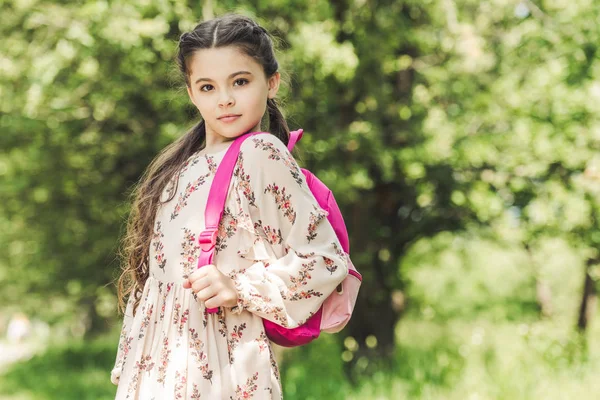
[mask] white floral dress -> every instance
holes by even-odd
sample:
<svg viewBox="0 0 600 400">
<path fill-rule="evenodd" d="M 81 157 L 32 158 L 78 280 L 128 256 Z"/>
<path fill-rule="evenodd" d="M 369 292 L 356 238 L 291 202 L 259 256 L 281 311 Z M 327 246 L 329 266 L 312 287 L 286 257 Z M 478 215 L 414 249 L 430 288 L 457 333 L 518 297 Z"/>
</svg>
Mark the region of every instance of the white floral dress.
<svg viewBox="0 0 600 400">
<path fill-rule="evenodd" d="M 177 185 L 174 178 L 162 194 L 163 202 L 174 192 L 174 198 L 158 207 L 150 249 L 150 275 L 145 284 L 136 315 L 132 316 L 133 296 L 128 300 L 111 381 L 117 385 L 116 399 L 211 399 L 282 399 L 282 391 L 277 364 L 263 326 L 262 317 L 291 328 L 303 323 L 318 310 L 324 300 L 347 275 L 347 261 L 331 225 L 311 193 L 297 164 L 284 144 L 272 134 L 254 135 L 243 143 L 235 168 L 218 234 L 214 263 L 224 273 L 233 279 L 239 296 L 238 305 L 232 308 L 221 307 L 217 314 L 206 313 L 204 304 L 182 285 L 184 278 L 196 268 L 199 253 L 198 234 L 204 229 L 204 212 L 209 189 L 219 163 L 227 150 L 207 155 L 196 153 L 187 160 L 179 173 Z"/>
</svg>

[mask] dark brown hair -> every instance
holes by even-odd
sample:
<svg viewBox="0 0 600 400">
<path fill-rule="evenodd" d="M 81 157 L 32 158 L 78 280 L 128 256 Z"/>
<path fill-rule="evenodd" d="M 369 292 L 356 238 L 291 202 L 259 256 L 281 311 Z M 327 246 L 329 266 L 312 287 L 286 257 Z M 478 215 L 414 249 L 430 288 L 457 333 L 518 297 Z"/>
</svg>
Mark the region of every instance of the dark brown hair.
<svg viewBox="0 0 600 400">
<path fill-rule="evenodd" d="M 182 164 L 194 153 L 204 148 L 206 134 L 204 122 L 202 120 L 190 130 L 160 152 L 147 168 L 132 193 L 132 207 L 127 224 L 126 232 L 122 240 L 121 253 L 123 265 L 117 286 L 119 309 L 124 313 L 126 306 L 126 298 L 132 294 L 135 300 L 133 314 L 139 304 L 143 288 L 149 276 L 149 252 L 155 217 L 163 190 L 173 176 L 177 176 Z M 195 52 L 204 49 L 234 46 L 258 62 L 263 68 L 267 79 L 271 77 L 278 69 L 273 40 L 267 31 L 250 18 L 233 13 L 199 23 L 192 31 L 184 33 L 180 36 L 176 58 L 177 67 L 187 87 L 190 87 L 190 72 L 189 64 Z M 289 129 L 275 99 L 267 99 L 267 108 L 270 132 L 287 145 L 289 137 Z M 172 190 L 168 201 L 172 199 L 177 190 Z"/>
</svg>

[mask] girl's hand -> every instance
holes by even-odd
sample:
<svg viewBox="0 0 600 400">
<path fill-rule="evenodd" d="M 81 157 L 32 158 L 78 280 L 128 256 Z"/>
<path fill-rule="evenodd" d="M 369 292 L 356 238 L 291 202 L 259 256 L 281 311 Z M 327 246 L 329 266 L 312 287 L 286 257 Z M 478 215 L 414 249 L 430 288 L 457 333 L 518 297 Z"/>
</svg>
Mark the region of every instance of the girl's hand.
<svg viewBox="0 0 600 400">
<path fill-rule="evenodd" d="M 216 265 L 210 264 L 195 270 L 183 283 L 184 289 L 191 289 L 195 293 L 198 300 L 204 301 L 206 308 L 216 308 L 222 306 L 229 307 L 233 307 L 237 305 L 238 295 L 232 280 L 217 269 Z"/>
</svg>

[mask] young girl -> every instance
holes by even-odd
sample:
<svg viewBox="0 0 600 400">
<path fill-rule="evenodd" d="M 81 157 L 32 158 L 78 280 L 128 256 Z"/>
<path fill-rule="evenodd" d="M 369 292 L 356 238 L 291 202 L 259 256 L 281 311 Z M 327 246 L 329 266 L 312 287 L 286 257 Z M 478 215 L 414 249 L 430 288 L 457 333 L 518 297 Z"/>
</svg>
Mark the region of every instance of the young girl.
<svg viewBox="0 0 600 400">
<path fill-rule="evenodd" d="M 263 325 L 263 318 L 292 329 L 302 324 L 319 309 L 325 299 L 348 274 L 347 261 L 332 227 L 310 191 L 298 166 L 287 149 L 289 130 L 275 100 L 281 78 L 268 32 L 248 18 L 232 14 L 200 24 L 180 38 L 177 60 L 191 100 L 201 115 L 201 122 L 160 154 L 151 164 L 137 188 L 125 242 L 126 265 L 119 281 L 120 308 L 126 307 L 115 366 L 110 379 L 117 386 L 116 399 L 281 399 L 282 392 L 277 364 Z M 197 268 L 199 252 L 198 234 L 204 229 L 204 213 L 210 186 L 220 162 L 234 139 L 248 132 L 262 132 L 261 121 L 268 111 L 269 131 L 249 138 L 242 144 L 219 228 L 213 264 Z M 208 313 L 206 308 L 218 308 L 218 313 Z"/>
</svg>

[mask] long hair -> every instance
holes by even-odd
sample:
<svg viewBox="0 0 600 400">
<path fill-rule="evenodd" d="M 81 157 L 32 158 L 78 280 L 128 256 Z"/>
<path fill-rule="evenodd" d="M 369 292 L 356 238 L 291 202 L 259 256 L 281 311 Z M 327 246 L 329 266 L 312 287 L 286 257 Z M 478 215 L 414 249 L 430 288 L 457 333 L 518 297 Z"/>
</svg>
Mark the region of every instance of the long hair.
<svg viewBox="0 0 600 400">
<path fill-rule="evenodd" d="M 160 204 L 161 194 L 172 177 L 178 177 L 182 164 L 196 152 L 204 148 L 206 135 L 204 121 L 201 121 L 190 130 L 160 152 L 147 168 L 132 192 L 132 205 L 121 247 L 122 271 L 117 284 L 118 305 L 122 312 L 126 312 L 126 297 L 134 295 L 133 315 L 139 304 L 143 288 L 149 276 L 149 250 L 154 230 L 155 215 Z M 189 64 L 195 52 L 204 49 L 234 46 L 262 66 L 267 79 L 271 77 L 278 69 L 273 40 L 267 31 L 250 18 L 234 14 L 228 14 L 221 17 L 202 22 L 191 31 L 183 33 L 180 37 L 176 59 L 178 70 L 187 87 L 191 87 Z M 287 145 L 289 138 L 289 127 L 275 99 L 267 99 L 267 107 L 269 131 Z M 170 201 L 177 191 L 176 186 L 166 201 Z"/>
</svg>

